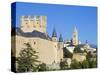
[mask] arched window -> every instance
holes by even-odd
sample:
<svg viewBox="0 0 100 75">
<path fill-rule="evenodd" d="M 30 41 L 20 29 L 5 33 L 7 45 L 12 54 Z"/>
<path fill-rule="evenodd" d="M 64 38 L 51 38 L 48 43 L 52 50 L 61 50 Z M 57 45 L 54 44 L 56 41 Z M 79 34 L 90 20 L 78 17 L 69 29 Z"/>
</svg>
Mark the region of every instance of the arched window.
<svg viewBox="0 0 100 75">
<path fill-rule="evenodd" d="M 34 42 L 34 44 L 35 46 L 36 42 Z"/>
</svg>

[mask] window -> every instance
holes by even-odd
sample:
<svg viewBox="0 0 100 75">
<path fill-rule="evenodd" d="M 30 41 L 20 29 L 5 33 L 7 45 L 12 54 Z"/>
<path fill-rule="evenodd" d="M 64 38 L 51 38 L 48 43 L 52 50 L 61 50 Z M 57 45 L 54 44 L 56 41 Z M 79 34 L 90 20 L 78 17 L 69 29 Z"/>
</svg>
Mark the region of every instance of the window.
<svg viewBox="0 0 100 75">
<path fill-rule="evenodd" d="M 76 35 L 73 35 L 73 37 L 76 37 Z"/>
<path fill-rule="evenodd" d="M 28 24 L 27 21 L 26 24 Z"/>
<path fill-rule="evenodd" d="M 34 42 L 34 44 L 35 46 L 36 42 Z"/>
<path fill-rule="evenodd" d="M 55 47 L 56 49 L 56 44 Z"/>
<path fill-rule="evenodd" d="M 25 24 L 28 24 L 28 20 L 25 20 Z"/>
</svg>

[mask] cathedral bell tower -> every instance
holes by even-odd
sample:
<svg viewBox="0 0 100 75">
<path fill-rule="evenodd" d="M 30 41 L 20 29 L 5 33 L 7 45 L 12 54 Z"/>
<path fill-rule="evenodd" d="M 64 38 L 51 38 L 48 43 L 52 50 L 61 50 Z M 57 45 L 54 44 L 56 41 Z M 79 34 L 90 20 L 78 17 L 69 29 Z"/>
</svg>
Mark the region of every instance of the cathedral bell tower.
<svg viewBox="0 0 100 75">
<path fill-rule="evenodd" d="M 72 44 L 74 45 L 78 45 L 79 44 L 78 37 L 78 32 L 76 27 L 75 26 L 72 34 Z"/>
</svg>

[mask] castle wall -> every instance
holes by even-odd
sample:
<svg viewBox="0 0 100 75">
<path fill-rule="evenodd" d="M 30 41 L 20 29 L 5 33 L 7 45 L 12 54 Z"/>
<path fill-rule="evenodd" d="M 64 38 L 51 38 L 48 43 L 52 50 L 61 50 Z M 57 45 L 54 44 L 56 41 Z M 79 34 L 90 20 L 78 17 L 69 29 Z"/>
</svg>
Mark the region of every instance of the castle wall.
<svg viewBox="0 0 100 75">
<path fill-rule="evenodd" d="M 63 45 L 62 41 L 60 44 L 57 40 L 57 37 L 52 38 L 52 41 L 44 39 L 37 37 L 25 37 L 17 35 L 13 36 L 12 35 L 11 41 L 12 39 L 12 48 L 11 46 L 12 50 L 12 56 L 15 57 L 19 57 L 19 55 L 20 51 L 24 49 L 25 48 L 27 47 L 23 44 L 29 42 L 33 49 L 37 51 L 35 52 L 39 52 L 37 54 L 39 57 L 39 59 L 37 59 L 43 63 L 48 64 L 46 65 L 55 64 L 53 63 L 59 64 L 60 60 L 63 59 Z M 22 16 L 21 19 L 21 25 L 20 29 L 25 33 L 27 32 L 31 32 L 35 30 L 40 32 L 43 33 L 47 34 L 46 30 L 47 22 L 47 17 L 45 16 Z M 16 66 L 17 68 L 17 64 L 16 62 Z"/>
<path fill-rule="evenodd" d="M 57 57 L 59 63 L 62 58 L 63 60 L 63 44 L 64 43 L 60 42 L 58 44 Z"/>
<path fill-rule="evenodd" d="M 12 41 L 12 47 L 13 53 L 15 53 L 17 54 L 13 56 L 18 57 L 20 52 L 22 49 L 23 48 L 25 48 L 24 42 L 25 43 L 29 42 L 31 44 L 32 48 L 36 50 L 38 52 L 40 52 L 36 54 L 39 56 L 39 60 L 47 64 L 52 64 L 53 62 L 57 62 L 57 42 L 54 42 L 47 40 L 39 38 L 34 38 L 36 37 L 32 38 L 28 38 L 20 36 L 16 36 L 16 48 L 15 52 L 13 48 L 14 48 L 14 44 L 13 43 L 15 42 Z"/>
</svg>

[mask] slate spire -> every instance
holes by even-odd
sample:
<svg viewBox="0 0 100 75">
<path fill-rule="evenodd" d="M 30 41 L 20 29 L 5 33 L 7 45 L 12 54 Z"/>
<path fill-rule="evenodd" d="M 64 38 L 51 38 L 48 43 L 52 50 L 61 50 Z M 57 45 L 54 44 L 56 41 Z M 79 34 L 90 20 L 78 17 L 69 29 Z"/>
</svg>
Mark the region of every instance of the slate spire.
<svg viewBox="0 0 100 75">
<path fill-rule="evenodd" d="M 63 42 L 63 39 L 61 34 L 60 33 L 59 42 Z"/>
<path fill-rule="evenodd" d="M 57 37 L 57 33 L 56 32 L 55 27 L 54 27 L 52 35 L 52 37 Z"/>
</svg>

